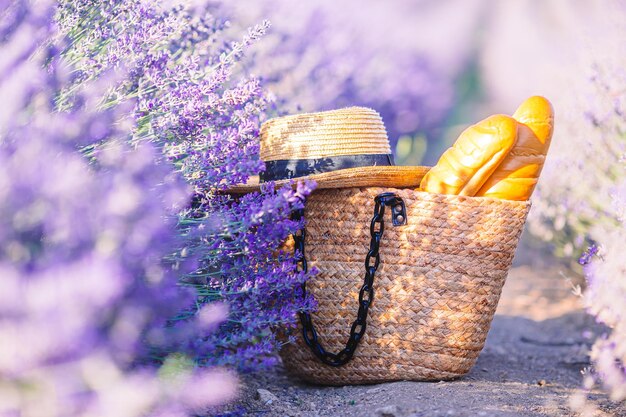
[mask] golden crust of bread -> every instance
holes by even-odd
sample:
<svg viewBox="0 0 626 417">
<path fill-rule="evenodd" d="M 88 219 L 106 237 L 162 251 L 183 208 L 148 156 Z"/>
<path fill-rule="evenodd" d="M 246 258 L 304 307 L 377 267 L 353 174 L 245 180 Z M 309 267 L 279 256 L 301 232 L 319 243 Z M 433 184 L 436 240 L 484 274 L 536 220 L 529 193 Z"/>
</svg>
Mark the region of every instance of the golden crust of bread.
<svg viewBox="0 0 626 417">
<path fill-rule="evenodd" d="M 494 197 L 511 200 L 528 200 L 533 192 L 544 164 L 546 154 L 548 150 L 553 132 L 554 120 L 553 108 L 548 100 L 539 96 L 534 96 L 523 102 L 512 116 L 518 123 L 518 138 L 516 144 L 501 164 L 487 180 L 476 194 L 478 196 Z"/>
<path fill-rule="evenodd" d="M 503 115 L 494 115 L 466 129 L 459 137 L 452 147 L 445 152 L 437 163 L 424 177 L 420 185 L 421 190 L 434 193 L 474 196 L 507 156 L 516 143 L 517 133 L 517 122 L 509 116 Z"/>
</svg>

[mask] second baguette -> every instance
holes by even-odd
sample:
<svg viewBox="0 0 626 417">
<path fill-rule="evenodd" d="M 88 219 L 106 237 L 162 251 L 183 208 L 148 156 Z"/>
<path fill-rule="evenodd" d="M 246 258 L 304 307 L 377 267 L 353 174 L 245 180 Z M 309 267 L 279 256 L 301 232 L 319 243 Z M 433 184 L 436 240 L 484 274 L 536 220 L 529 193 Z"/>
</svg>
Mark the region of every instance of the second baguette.
<svg viewBox="0 0 626 417">
<path fill-rule="evenodd" d="M 420 185 L 421 190 L 434 193 L 474 196 L 502 162 L 516 143 L 518 123 L 508 115 L 495 115 L 487 118 L 463 131 L 453 146 L 444 153 L 438 162 L 424 177 Z"/>
</svg>

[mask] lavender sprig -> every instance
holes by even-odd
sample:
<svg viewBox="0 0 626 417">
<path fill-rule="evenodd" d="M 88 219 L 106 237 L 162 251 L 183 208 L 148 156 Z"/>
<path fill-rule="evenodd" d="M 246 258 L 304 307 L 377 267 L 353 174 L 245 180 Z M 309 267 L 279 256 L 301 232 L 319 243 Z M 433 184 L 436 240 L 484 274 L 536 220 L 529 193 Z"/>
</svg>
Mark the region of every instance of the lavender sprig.
<svg viewBox="0 0 626 417">
<path fill-rule="evenodd" d="M 280 343 L 274 336 L 274 330 L 281 325 L 294 325 L 297 311 L 311 308 L 312 302 L 300 294 L 300 285 L 308 276 L 293 273 L 293 257 L 275 255 L 284 240 L 301 225 L 290 220 L 290 210 L 303 202 L 311 187 L 301 185 L 296 192 L 286 189 L 247 196 L 238 201 L 218 193 L 233 185 L 244 182 L 264 167 L 259 158 L 259 126 L 272 99 L 256 78 L 242 75 L 236 67 L 244 54 L 269 27 L 267 21 L 250 29 L 240 41 L 230 41 L 221 31 L 228 25 L 200 8 L 191 9 L 180 6 L 169 8 L 136 0 L 126 2 L 106 1 L 95 12 L 86 1 L 62 1 L 58 21 L 70 40 L 64 54 L 78 69 L 72 90 L 67 90 L 67 97 L 83 83 L 100 77 L 112 68 L 124 67 L 130 74 L 102 99 L 105 104 L 131 99 L 136 103 L 132 114 L 136 126 L 130 139 L 133 144 L 148 142 L 157 145 L 165 159 L 174 164 L 195 192 L 194 204 L 179 213 L 179 231 L 184 240 L 179 249 L 167 259 L 174 264 L 192 258 L 196 264 L 195 272 L 181 275 L 181 283 L 200 291 L 197 307 L 183 310 L 171 323 L 181 323 L 199 314 L 205 304 L 218 301 L 228 304 L 228 320 L 214 332 L 198 333 L 188 341 L 182 337 L 177 340 L 175 349 L 185 351 L 203 365 L 224 364 L 247 370 L 270 364 Z M 156 358 L 164 353 L 155 351 Z"/>
<path fill-rule="evenodd" d="M 189 415 L 229 400 L 236 392 L 235 376 L 223 371 L 196 371 L 191 364 L 178 370 L 168 358 L 160 372 L 137 361 L 146 355 L 146 340 L 165 349 L 172 344 L 164 336 L 167 319 L 193 302 L 195 295 L 177 286 L 175 277 L 161 259 L 179 245 L 174 214 L 188 203 L 191 192 L 171 166 L 160 162 L 160 152 L 149 142 L 130 147 L 127 139 L 134 126 L 122 123 L 128 107 L 121 105 L 102 110 L 93 106 L 125 73 L 109 73 L 79 86 L 61 110 L 57 105 L 59 95 L 71 85 L 71 66 L 59 53 L 65 40 L 53 21 L 54 3 L 43 1 L 35 3 L 20 0 L 2 4 L 0 50 L 7 63 L 0 76 L 0 94 L 10 105 L 3 107 L 0 128 L 0 369 L 0 415 L 85 416 Z M 176 327 L 180 334 L 208 331 L 211 317 L 218 321 L 224 317 L 209 312 Z M 89 160 L 77 148 L 99 144 Z"/>
</svg>

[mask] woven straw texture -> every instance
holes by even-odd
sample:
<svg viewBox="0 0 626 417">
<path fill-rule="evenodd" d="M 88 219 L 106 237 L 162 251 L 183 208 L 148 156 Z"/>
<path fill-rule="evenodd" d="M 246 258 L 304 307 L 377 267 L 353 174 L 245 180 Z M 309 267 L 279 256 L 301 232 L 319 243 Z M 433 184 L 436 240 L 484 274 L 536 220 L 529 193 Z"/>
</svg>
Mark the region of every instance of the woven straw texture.
<svg viewBox="0 0 626 417">
<path fill-rule="evenodd" d="M 375 110 L 362 107 L 352 107 L 343 109 L 314 113 L 309 113 L 280 117 L 263 122 L 260 133 L 260 158 L 264 161 L 303 159 L 318 159 L 336 156 L 357 155 L 389 155 L 391 151 L 385 127 L 381 117 Z M 398 187 L 417 188 L 428 168 L 413 166 L 366 166 L 308 175 L 297 180 L 313 180 L 317 182 L 317 189 L 356 187 Z M 228 192 L 234 194 L 242 194 L 260 190 L 260 178 L 254 175 L 247 183 L 229 187 Z M 275 181 L 275 186 L 280 187 L 292 181 L 290 180 Z"/>
<path fill-rule="evenodd" d="M 391 151 L 385 127 L 381 117 L 375 110 L 361 107 L 351 107 L 345 109 L 314 113 L 308 113 L 282 117 L 269 120 L 262 125 L 260 133 L 260 156 L 263 161 L 269 161 L 287 159 L 303 159 L 320 158 L 339 155 L 372 154 L 390 154 Z"/>
<path fill-rule="evenodd" d="M 406 204 L 408 225 L 392 226 L 388 207 L 385 213 L 385 229 L 381 244 L 381 264 L 374 279 L 375 297 L 369 312 L 367 330 L 352 360 L 346 365 L 336 368 L 322 364 L 303 342 L 299 328 L 295 344 L 286 345 L 280 353 L 288 371 L 309 382 L 333 385 L 372 383 L 395 380 L 429 380 L 452 379 L 466 374 L 474 364 L 483 346 L 530 206 L 528 202 L 434 194 L 411 190 L 372 187 L 319 190 L 308 198 L 305 214 L 307 221 L 306 252 L 310 267 L 317 267 L 321 272 L 306 285 L 318 302 L 318 310 L 312 316 L 322 344 L 329 352 L 338 352 L 344 347 L 358 307 L 358 292 L 363 282 L 364 260 L 370 243 L 369 226 L 374 210 L 374 197 L 383 192 L 394 191 Z"/>
</svg>

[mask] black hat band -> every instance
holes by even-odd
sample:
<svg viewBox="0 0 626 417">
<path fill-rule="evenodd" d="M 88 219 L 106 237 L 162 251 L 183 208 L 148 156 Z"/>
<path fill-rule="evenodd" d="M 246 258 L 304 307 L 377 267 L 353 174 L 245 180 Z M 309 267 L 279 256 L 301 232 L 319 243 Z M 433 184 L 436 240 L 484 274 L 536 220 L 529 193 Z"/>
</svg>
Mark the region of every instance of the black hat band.
<svg viewBox="0 0 626 417">
<path fill-rule="evenodd" d="M 265 182 L 282 180 L 302 177 L 310 175 L 323 173 L 352 168 L 375 166 L 394 166 L 393 154 L 364 154 L 362 155 L 347 155 L 309 159 L 296 159 L 269 161 L 265 162 L 266 170 L 260 173 L 260 181 Z"/>
</svg>

